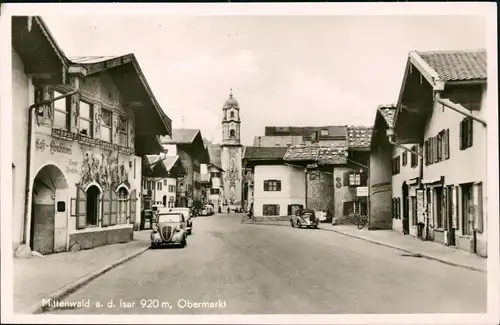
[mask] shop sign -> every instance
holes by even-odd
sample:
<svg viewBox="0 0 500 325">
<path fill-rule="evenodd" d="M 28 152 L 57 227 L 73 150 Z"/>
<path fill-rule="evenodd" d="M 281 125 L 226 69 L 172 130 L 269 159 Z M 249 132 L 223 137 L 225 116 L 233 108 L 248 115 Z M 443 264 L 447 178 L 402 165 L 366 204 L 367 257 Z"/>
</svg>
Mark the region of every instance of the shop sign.
<svg viewBox="0 0 500 325">
<path fill-rule="evenodd" d="M 71 145 L 67 145 L 62 142 L 56 141 L 57 140 L 52 140 L 49 142 L 44 139 L 37 138 L 35 142 L 35 148 L 37 151 L 44 152 L 47 150 L 52 154 L 58 153 L 67 155 L 71 155 L 72 154 L 72 150 Z"/>
<path fill-rule="evenodd" d="M 356 196 L 359 197 L 367 197 L 368 195 L 368 187 L 357 187 L 356 190 Z"/>
</svg>

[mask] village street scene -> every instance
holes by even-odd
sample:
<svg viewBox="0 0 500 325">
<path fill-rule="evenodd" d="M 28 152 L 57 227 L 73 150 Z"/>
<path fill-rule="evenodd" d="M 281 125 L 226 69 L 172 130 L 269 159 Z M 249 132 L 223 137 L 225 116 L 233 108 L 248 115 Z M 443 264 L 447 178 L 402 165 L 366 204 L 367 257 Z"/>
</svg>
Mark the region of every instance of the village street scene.
<svg viewBox="0 0 500 325">
<path fill-rule="evenodd" d="M 76 18 L 57 16 L 12 16 L 12 207 L 13 309 L 16 314 L 73 315 L 102 314 L 410 314 L 487 313 L 488 212 L 487 136 L 489 106 L 485 25 L 480 17 L 333 17 L 225 17 L 221 16 L 132 18 L 129 22 L 81 15 Z M 461 25 L 466 32 L 456 34 L 455 25 Z"/>
</svg>

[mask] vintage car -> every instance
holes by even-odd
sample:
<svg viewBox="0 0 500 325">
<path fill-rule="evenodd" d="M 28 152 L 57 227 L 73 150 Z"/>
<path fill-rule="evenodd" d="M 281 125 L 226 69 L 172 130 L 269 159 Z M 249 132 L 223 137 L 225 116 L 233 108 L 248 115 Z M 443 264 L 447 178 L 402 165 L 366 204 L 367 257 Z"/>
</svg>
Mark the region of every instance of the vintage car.
<svg viewBox="0 0 500 325">
<path fill-rule="evenodd" d="M 184 248 L 187 244 L 187 239 L 186 222 L 183 214 L 179 212 L 173 212 L 163 213 L 157 213 L 155 222 L 153 225 L 153 229 L 150 236 L 151 240 L 151 248 L 157 248 L 162 245 L 167 244 L 177 244 Z"/>
<path fill-rule="evenodd" d="M 290 220 L 290 223 L 292 227 L 299 227 L 297 228 L 306 227 L 310 228 L 308 227 L 318 228 L 319 221 L 320 221 L 318 217 L 316 217 L 315 212 L 314 210 L 310 209 L 298 209 L 295 214 Z"/>
<path fill-rule="evenodd" d="M 170 208 L 169 207 L 168 212 L 176 212 L 182 213 L 186 221 L 186 230 L 188 235 L 190 235 L 192 234 L 193 222 L 192 218 L 193 216 L 191 208 L 177 207 L 175 208 Z"/>
<path fill-rule="evenodd" d="M 204 206 L 203 207 L 201 210 L 199 215 L 202 216 L 210 216 L 214 214 L 215 213 L 214 208 L 210 205 L 208 204 Z"/>
</svg>

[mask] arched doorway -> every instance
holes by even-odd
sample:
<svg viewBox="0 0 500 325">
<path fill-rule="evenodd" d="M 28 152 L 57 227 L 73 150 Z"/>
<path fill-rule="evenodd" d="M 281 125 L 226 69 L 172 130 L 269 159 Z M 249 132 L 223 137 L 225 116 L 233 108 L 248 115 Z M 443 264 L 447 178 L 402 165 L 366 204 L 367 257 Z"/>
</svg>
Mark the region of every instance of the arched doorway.
<svg viewBox="0 0 500 325">
<path fill-rule="evenodd" d="M 162 200 L 164 208 L 165 207 L 167 206 L 167 197 L 168 196 L 164 195 Z"/>
<path fill-rule="evenodd" d="M 99 199 L 101 192 L 99 188 L 95 185 L 92 185 L 87 188 L 86 193 L 86 225 L 97 225 L 99 212 Z"/>
<path fill-rule="evenodd" d="M 56 231 L 56 218 L 66 218 L 67 210 L 66 206 L 68 185 L 65 177 L 60 169 L 53 165 L 47 165 L 39 170 L 33 182 L 31 211 L 30 234 L 30 248 L 33 250 L 45 255 L 64 250 L 66 243 L 66 233 L 67 229 L 63 228 Z"/>
<path fill-rule="evenodd" d="M 405 234 L 409 234 L 409 193 L 408 186 L 406 182 L 403 182 L 402 187 L 402 193 L 403 209 L 402 214 L 403 212 L 402 219 L 403 233 Z"/>
</svg>

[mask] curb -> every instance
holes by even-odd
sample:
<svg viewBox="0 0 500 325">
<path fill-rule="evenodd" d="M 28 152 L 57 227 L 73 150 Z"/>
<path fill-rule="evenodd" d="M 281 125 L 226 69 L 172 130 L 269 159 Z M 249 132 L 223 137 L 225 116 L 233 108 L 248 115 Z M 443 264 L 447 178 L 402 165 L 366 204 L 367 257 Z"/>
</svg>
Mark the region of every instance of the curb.
<svg viewBox="0 0 500 325">
<path fill-rule="evenodd" d="M 47 300 L 60 300 L 65 297 L 76 291 L 90 282 L 96 278 L 102 275 L 112 269 L 140 255 L 149 249 L 149 245 L 148 247 L 142 248 L 129 255 L 122 258 L 112 263 L 97 270 L 87 274 L 73 282 L 51 293 L 42 299 Z M 51 309 L 42 308 L 41 302 L 38 303 L 34 304 L 20 312 L 20 314 L 40 314 Z"/>
<path fill-rule="evenodd" d="M 449 265 L 463 268 L 483 273 L 487 273 L 487 271 L 483 269 L 468 265 L 457 263 L 437 257 L 423 253 L 421 253 L 406 249 L 390 244 L 382 242 L 369 239 L 354 235 L 339 231 L 340 230 L 321 228 L 321 227 L 317 230 L 331 231 L 342 235 L 361 240 L 372 243 L 377 245 L 382 246 L 388 247 L 394 249 L 420 257 L 440 262 Z M 248 224 L 266 225 L 279 226 L 289 226 L 287 225 L 266 223 L 264 222 L 253 222 Z"/>
</svg>

